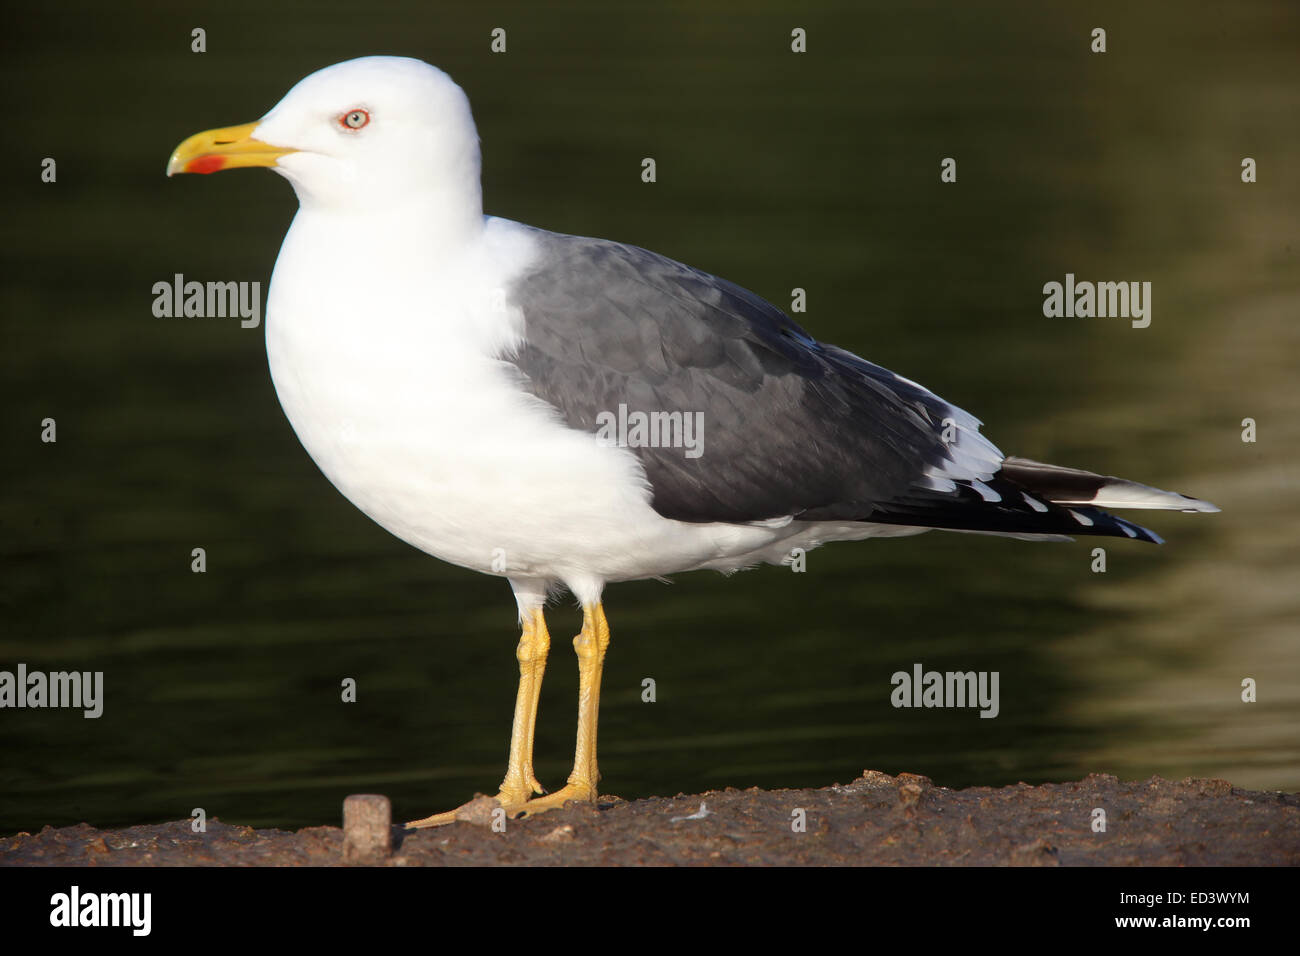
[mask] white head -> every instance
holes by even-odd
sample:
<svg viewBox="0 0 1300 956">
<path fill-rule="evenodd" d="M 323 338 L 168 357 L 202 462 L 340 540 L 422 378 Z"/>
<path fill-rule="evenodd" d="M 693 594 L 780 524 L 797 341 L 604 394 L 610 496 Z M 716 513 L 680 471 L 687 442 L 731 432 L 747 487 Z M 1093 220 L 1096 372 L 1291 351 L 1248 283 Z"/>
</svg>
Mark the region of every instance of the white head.
<svg viewBox="0 0 1300 956">
<path fill-rule="evenodd" d="M 168 172 L 211 172 L 238 166 L 267 165 L 290 180 L 304 208 L 322 207 L 361 213 L 435 205 L 443 215 L 481 216 L 480 161 L 477 135 L 467 96 L 444 72 L 422 61 L 403 57 L 375 56 L 346 61 L 320 70 L 301 80 L 257 123 L 198 134 L 182 143 L 169 163 Z"/>
</svg>

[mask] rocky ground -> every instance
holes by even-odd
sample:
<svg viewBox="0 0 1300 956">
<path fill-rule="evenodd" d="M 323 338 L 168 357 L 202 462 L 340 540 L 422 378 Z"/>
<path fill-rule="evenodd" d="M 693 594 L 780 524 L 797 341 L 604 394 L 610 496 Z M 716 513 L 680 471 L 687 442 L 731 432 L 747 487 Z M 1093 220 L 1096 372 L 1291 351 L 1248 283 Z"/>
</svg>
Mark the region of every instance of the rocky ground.
<svg viewBox="0 0 1300 956">
<path fill-rule="evenodd" d="M 815 790 L 729 790 L 629 802 L 604 796 L 596 806 L 575 806 L 520 820 L 492 819 L 490 801 L 480 801 L 478 820 L 420 832 L 371 825 L 370 838 L 378 837 L 379 849 L 366 849 L 366 834 L 349 826 L 346 858 L 344 830 L 318 826 L 297 831 L 262 830 L 210 821 L 205 832 L 193 833 L 190 820 L 101 831 L 86 824 L 0 838 L 0 865 L 142 866 L 525 865 L 860 865 L 1172 866 L 1300 864 L 1300 795 L 1243 791 L 1221 780 L 1123 782 L 1109 775 L 1092 775 L 1078 782 L 955 790 L 936 787 L 925 777 L 868 772 L 850 784 Z M 386 801 L 375 799 L 369 809 L 386 814 Z"/>
</svg>

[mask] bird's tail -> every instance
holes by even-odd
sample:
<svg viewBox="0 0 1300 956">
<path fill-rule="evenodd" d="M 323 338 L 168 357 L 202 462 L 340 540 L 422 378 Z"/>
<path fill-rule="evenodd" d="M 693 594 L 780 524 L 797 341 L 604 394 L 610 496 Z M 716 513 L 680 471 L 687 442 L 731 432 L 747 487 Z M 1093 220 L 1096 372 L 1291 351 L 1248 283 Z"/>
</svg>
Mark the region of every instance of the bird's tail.
<svg viewBox="0 0 1300 956">
<path fill-rule="evenodd" d="M 1005 459 L 998 473 L 999 478 L 1012 482 L 1037 499 L 1070 510 L 1076 517 L 1080 514 L 1090 516 L 1097 530 L 1074 529 L 1076 533 L 1121 534 L 1146 540 L 1161 544 L 1159 536 L 1143 527 L 1097 510 L 1102 508 L 1168 510 L 1209 513 L 1219 512 L 1219 508 L 1210 502 L 1112 476 L 1104 476 L 1083 470 L 1047 464 L 1015 456 Z"/>
<path fill-rule="evenodd" d="M 866 521 L 1033 538 L 1060 538 L 1078 535 L 1123 537 L 1160 544 L 1163 540 L 1151 530 L 1107 512 L 1105 508 L 1174 510 L 1188 512 L 1216 512 L 1220 509 L 1208 502 L 1123 479 L 1009 456 L 993 476 L 977 483 L 955 478 L 953 491 L 923 490 L 904 495 L 874 510 Z"/>
<path fill-rule="evenodd" d="M 999 475 L 1018 484 L 1032 494 L 1058 505 L 1130 509 L 1147 509 L 1213 513 L 1221 509 L 1206 501 L 1111 476 L 1104 476 L 1082 470 L 1046 464 L 1013 456 L 1004 460 Z"/>
</svg>

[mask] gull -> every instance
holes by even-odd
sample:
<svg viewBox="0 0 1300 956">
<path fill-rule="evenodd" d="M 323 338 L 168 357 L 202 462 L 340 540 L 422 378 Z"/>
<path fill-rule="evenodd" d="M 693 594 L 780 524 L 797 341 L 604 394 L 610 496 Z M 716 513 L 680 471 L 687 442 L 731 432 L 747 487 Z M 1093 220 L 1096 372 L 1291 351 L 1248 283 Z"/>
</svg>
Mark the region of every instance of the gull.
<svg viewBox="0 0 1300 956">
<path fill-rule="evenodd" d="M 1160 542 L 1153 532 L 1102 510 L 1108 507 L 1216 512 L 1210 503 L 1117 478 L 1005 455 L 980 432 L 980 421 L 915 382 L 813 337 L 777 307 L 738 285 L 633 245 L 547 231 L 483 213 L 478 134 L 465 93 L 442 71 L 417 59 L 377 56 L 341 62 L 305 77 L 255 123 L 197 133 L 177 146 L 166 173 L 209 173 L 240 167 L 267 167 L 289 180 L 300 203 L 274 266 L 265 318 L 267 357 L 278 400 L 306 451 L 340 492 L 380 526 L 422 551 L 463 568 L 506 578 L 517 602 L 519 681 L 506 774 L 494 800 L 513 818 L 597 798 L 597 725 L 602 669 L 611 636 L 601 598 L 607 584 L 703 569 L 729 572 L 763 563 L 779 564 L 822 543 L 945 529 L 1052 540 L 1079 533 Z M 539 695 L 550 642 L 542 608 L 565 588 L 581 603 L 584 624 L 573 642 L 580 671 L 574 767 L 564 787 L 548 793 L 534 774 L 533 747 Z M 407 825 L 438 826 L 467 816 L 467 805 Z"/>
</svg>

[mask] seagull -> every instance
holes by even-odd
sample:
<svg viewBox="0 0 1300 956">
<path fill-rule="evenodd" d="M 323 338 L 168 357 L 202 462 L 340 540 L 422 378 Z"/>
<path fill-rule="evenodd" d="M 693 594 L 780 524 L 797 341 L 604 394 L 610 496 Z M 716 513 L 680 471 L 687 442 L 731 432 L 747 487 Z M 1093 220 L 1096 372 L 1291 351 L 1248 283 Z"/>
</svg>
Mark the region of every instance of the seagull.
<svg viewBox="0 0 1300 956">
<path fill-rule="evenodd" d="M 519 680 L 507 769 L 494 804 L 514 819 L 597 797 L 597 725 L 603 663 L 611 637 L 601 597 L 607 584 L 702 569 L 730 572 L 764 563 L 780 564 L 823 543 L 946 529 L 1054 541 L 1080 534 L 1160 542 L 1154 532 L 1106 512 L 1107 508 L 1218 512 L 1204 501 L 1110 476 L 1005 455 L 980 432 L 981 421 L 909 379 L 811 336 L 780 309 L 738 285 L 631 244 L 553 233 L 482 212 L 479 138 L 466 95 L 446 73 L 417 59 L 374 55 L 329 66 L 302 79 L 260 121 L 189 136 L 169 157 L 167 175 L 265 166 L 289 180 L 300 202 L 274 267 L 264 320 L 269 367 L 280 404 L 306 451 L 343 496 L 390 533 L 444 562 L 507 579 L 517 603 Z M 548 793 L 534 774 L 533 749 L 538 701 L 550 643 L 543 606 L 566 588 L 583 608 L 583 625 L 573 642 L 580 672 L 574 767 L 564 787 Z M 465 819 L 468 805 L 407 824 L 426 828 Z"/>
</svg>

